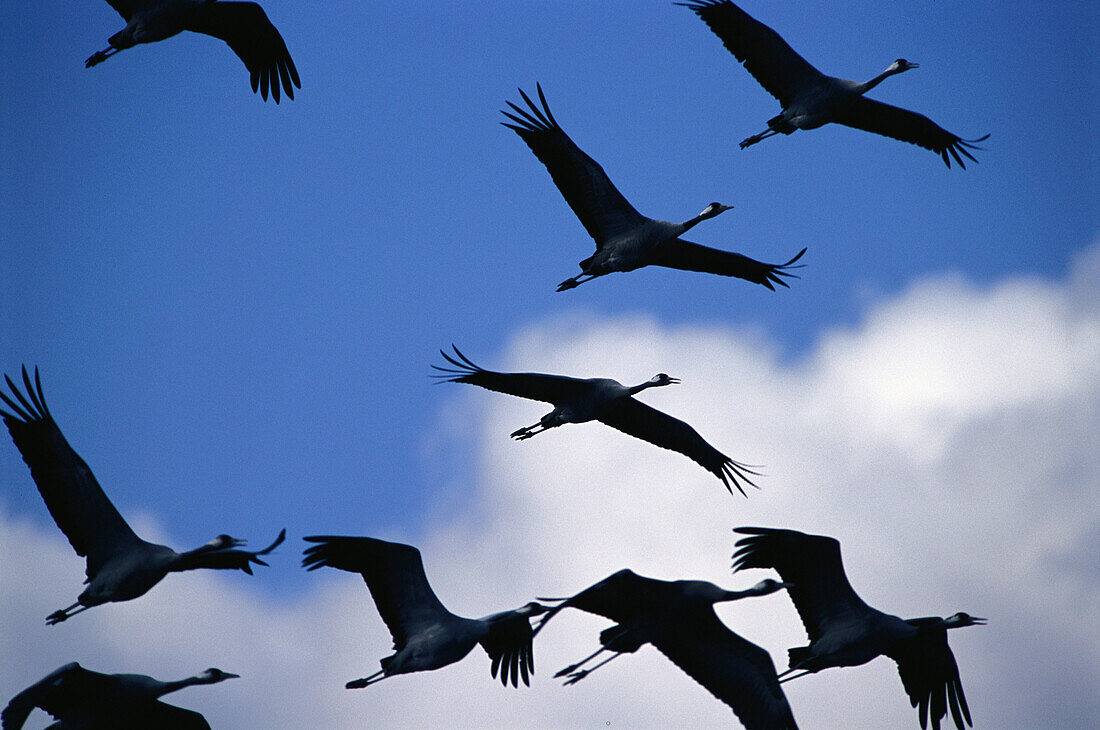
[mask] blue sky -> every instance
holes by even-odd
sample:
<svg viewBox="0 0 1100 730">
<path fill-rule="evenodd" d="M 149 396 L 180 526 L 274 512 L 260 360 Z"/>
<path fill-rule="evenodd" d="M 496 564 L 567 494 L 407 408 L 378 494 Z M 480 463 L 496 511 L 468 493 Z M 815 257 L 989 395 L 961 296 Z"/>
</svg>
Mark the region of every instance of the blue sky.
<svg viewBox="0 0 1100 730">
<path fill-rule="evenodd" d="M 381 638 L 354 646 L 355 663 L 325 667 L 352 717 L 385 717 L 385 684 L 369 697 L 340 692 L 390 647 L 360 582 L 297 570 L 303 534 L 380 535 L 448 552 L 438 572 L 484 556 L 509 592 L 482 578 L 455 581 L 443 602 L 468 615 L 490 614 L 538 595 L 571 592 L 625 565 L 658 577 L 707 577 L 728 586 L 729 527 L 758 522 L 860 538 L 904 539 L 914 559 L 989 531 L 989 513 L 950 487 L 957 478 L 988 486 L 1024 441 L 1053 461 L 1048 471 L 1015 470 L 1026 512 L 1065 515 L 1053 547 L 1000 530 L 1000 555 L 1027 548 L 1035 566 L 1065 566 L 1055 585 L 1098 619 L 1097 564 L 1061 560 L 1067 545 L 1098 545 L 1097 457 L 1079 444 L 1100 412 L 1095 344 L 1098 207 L 1100 80 L 1093 69 L 1100 10 L 1093 3 L 837 3 L 817 10 L 771 0 L 743 4 L 827 74 L 868 79 L 900 55 L 922 68 L 885 81 L 870 96 L 919 111 L 964 138 L 991 134 L 975 165 L 948 171 L 932 152 L 842 127 L 825 127 L 738 150 L 779 108 L 691 12 L 666 2 L 341 4 L 263 3 L 288 44 L 303 81 L 295 100 L 265 104 L 250 92 L 246 69 L 219 40 L 192 34 L 129 50 L 88 71 L 82 61 L 123 25 L 107 3 L 0 7 L 0 91 L 0 367 L 39 366 L 53 415 L 121 512 L 145 535 L 187 549 L 223 531 L 264 545 L 284 525 L 292 537 L 258 576 L 173 577 L 134 604 L 102 607 L 55 628 L 40 619 L 78 594 L 83 566 L 55 529 L 14 446 L 0 448 L 0 521 L 8 525 L 6 565 L 43 559 L 26 546 L 54 544 L 56 582 L 0 576 L 0 601 L 29 624 L 4 621 L 0 646 L 26 656 L 0 676 L 0 700 L 71 658 L 97 669 L 169 674 L 158 655 L 81 637 L 131 610 L 157 610 L 160 591 L 220 596 L 285 617 L 289 636 L 323 591 L 341 591 L 358 630 Z M 644 215 L 683 221 L 714 199 L 736 208 L 692 230 L 690 240 L 780 262 L 807 246 L 802 279 L 776 294 L 738 280 L 658 269 L 608 276 L 564 294 L 553 291 L 593 246 L 542 167 L 498 112 L 540 81 L 558 121 Z M 452 341 L 486 368 L 538 370 L 639 382 L 665 370 L 685 382 L 646 401 L 685 418 L 734 459 L 768 465 L 762 491 L 736 500 L 690 463 L 590 425 L 515 444 L 506 435 L 546 409 L 458 386 L 429 387 L 429 366 Z M 887 612 L 999 615 L 1019 586 L 930 580 L 915 607 L 890 590 L 889 569 L 871 570 L 855 587 Z M 1015 638 L 1002 616 L 956 650 L 979 726 L 1030 727 L 1029 715 L 991 717 L 1015 688 L 989 665 Z M 559 692 L 542 657 L 533 700 L 504 694 L 501 703 L 527 701 L 545 726 L 585 720 L 594 696 Z M 921 454 L 915 515 L 885 499 L 898 476 L 891 449 Z M 789 605 L 774 597 L 767 604 L 790 638 L 744 631 L 778 658 L 804 638 Z M 857 721 L 793 696 L 796 717 L 808 727 L 852 726 Z M 880 701 L 914 725 L 892 666 L 882 666 Z M 209 718 L 227 718 L 257 691 L 226 683 Z M 390 680 L 426 692 L 462 691 L 454 674 Z M 566 664 L 591 650 L 599 626 L 588 622 L 562 650 Z M 645 514 L 666 497 L 670 513 L 707 535 L 662 527 Z M 251 657 L 204 655 L 185 674 L 212 664 L 244 675 Z M 867 504 L 840 501 L 858 478 L 883 527 L 867 525 Z M 667 694 L 691 705 L 711 699 L 687 679 Z M 1065 718 L 1097 718 L 1096 699 L 1075 698 Z M 840 673 L 830 691 L 862 696 L 863 680 Z M 543 477 L 562 487 L 551 506 L 533 488 Z M 598 494 L 624 510 L 593 523 Z M 508 529 L 531 535 L 531 543 L 500 545 Z M 1022 429 L 1038 413 L 1063 429 Z M 471 679 L 496 696 L 476 658 Z M 729 721 L 718 704 L 695 723 Z M 562 574 L 528 564 L 559 556 Z M 490 710 L 462 724 L 495 724 Z M 1059 627 L 1065 646 L 1088 647 Z M 628 536 L 650 527 L 652 545 Z"/>
</svg>

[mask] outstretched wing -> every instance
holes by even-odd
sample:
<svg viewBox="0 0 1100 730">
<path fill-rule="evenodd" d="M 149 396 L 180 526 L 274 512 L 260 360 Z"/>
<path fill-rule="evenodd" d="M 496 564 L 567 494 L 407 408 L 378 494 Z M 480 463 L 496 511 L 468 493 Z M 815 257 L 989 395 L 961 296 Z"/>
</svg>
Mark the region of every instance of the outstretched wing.
<svg viewBox="0 0 1100 730">
<path fill-rule="evenodd" d="M 186 27 L 187 30 L 207 34 L 224 40 L 241 59 L 249 70 L 252 89 L 259 92 L 266 102 L 269 91 L 276 104 L 280 101 L 280 81 L 288 98 L 293 99 L 293 89 L 300 86 L 299 75 L 283 39 L 260 5 L 253 2 L 236 2 L 220 1 L 205 4 L 200 11 L 195 13 Z"/>
<path fill-rule="evenodd" d="M 751 730 L 798 730 L 791 709 L 778 681 L 774 664 L 766 651 L 729 630 L 709 607 L 703 610 L 692 610 L 688 615 L 678 617 L 678 629 L 658 634 L 652 643 L 659 651 L 718 699 L 729 706 L 744 726 Z"/>
<path fill-rule="evenodd" d="M 566 201 L 599 247 L 608 240 L 629 232 L 648 220 L 638 212 L 615 187 L 599 164 L 580 149 L 557 124 L 549 109 L 540 85 L 536 86 L 542 106 L 542 110 L 520 89 L 520 94 L 528 106 L 529 111 L 507 101 L 516 114 L 501 112 L 516 124 L 501 122 L 505 126 L 513 129 L 526 143 L 547 168 Z"/>
<path fill-rule="evenodd" d="M 957 664 L 948 644 L 946 628 L 935 631 L 926 631 L 912 638 L 897 642 L 886 654 L 897 663 L 903 685 L 913 707 L 918 708 L 921 729 L 926 728 L 929 717 L 933 730 L 940 730 L 940 720 L 945 717 L 949 708 L 956 727 L 961 730 L 972 721 L 963 690 Z M 910 625 L 918 626 L 942 622 L 939 618 L 908 619 Z"/>
<path fill-rule="evenodd" d="M 112 555 L 142 543 L 104 493 L 88 466 L 67 442 L 46 406 L 37 367 L 33 386 L 25 366 L 22 373 L 26 394 L 22 393 L 9 377 L 4 375 L 12 397 L 0 391 L 0 398 L 13 412 L 0 410 L 0 414 L 24 460 L 30 468 L 32 476 L 53 518 L 78 554 L 87 558 L 86 574 L 90 579 Z"/>
<path fill-rule="evenodd" d="M 792 49 L 774 30 L 753 18 L 729 0 L 698 0 L 693 2 L 676 3 L 694 11 L 722 41 L 724 45 L 745 67 L 758 82 L 785 107 L 805 89 L 814 88 L 824 75 Z"/>
<path fill-rule="evenodd" d="M 75 724 L 79 719 L 91 717 L 93 713 L 92 707 L 103 697 L 114 691 L 115 683 L 112 677 L 85 669 L 74 661 L 55 670 L 14 697 L 0 714 L 0 726 L 4 730 L 19 730 L 35 707 L 40 708 L 59 720 L 66 720 Z"/>
<path fill-rule="evenodd" d="M 966 169 L 961 155 L 974 162 L 978 162 L 967 149 L 982 149 L 974 144 L 989 138 L 988 134 L 978 139 L 965 140 L 941 127 L 922 114 L 859 96 L 852 99 L 834 116 L 833 121 L 844 125 L 911 143 L 938 153 L 949 168 L 951 164 L 949 152 L 961 168 Z"/>
<path fill-rule="evenodd" d="M 771 264 L 760 262 L 737 253 L 720 250 L 700 245 L 677 238 L 664 242 L 658 247 L 655 257 L 650 263 L 671 268 L 737 277 L 762 285 L 774 291 L 774 283 L 784 287 L 790 286 L 781 277 L 800 278 L 786 270 L 790 268 L 800 268 L 794 263 L 806 252 L 805 248 L 785 264 Z"/>
<path fill-rule="evenodd" d="M 746 465 L 733 461 L 709 444 L 691 426 L 630 397 L 620 400 L 597 420 L 616 429 L 661 447 L 682 453 L 718 477 L 730 492 L 735 486 L 741 494 L 746 495 L 740 481 L 756 486 L 747 475 L 758 475 Z"/>
<path fill-rule="evenodd" d="M 748 536 L 737 541 L 733 567 L 737 571 L 748 568 L 776 569 L 784 582 L 793 584 L 787 589 L 811 641 L 817 640 L 831 624 L 857 621 L 871 610 L 853 590 L 848 581 L 842 564 L 839 541 L 829 537 L 806 534 L 792 530 L 752 527 L 741 527 L 733 531 Z"/>
<path fill-rule="evenodd" d="M 155 728 L 169 730 L 210 730 L 211 727 L 202 714 L 157 700 L 131 708 L 120 708 L 120 713 L 124 715 L 121 727 L 137 730 L 148 728 Z"/>
<path fill-rule="evenodd" d="M 440 354 L 454 367 L 431 365 L 435 369 L 444 374 L 431 376 L 441 378 L 440 382 L 455 382 L 472 384 L 491 390 L 529 399 L 555 404 L 580 396 L 591 386 L 585 380 L 571 377 L 537 373 L 502 373 L 483 369 L 472 362 L 452 345 L 456 358 L 441 350 Z"/>
<path fill-rule="evenodd" d="M 395 649 L 400 650 L 405 646 L 408 637 L 427 627 L 452 620 L 454 616 L 440 602 L 427 581 L 420 552 L 413 546 L 364 537 L 312 536 L 303 539 L 319 544 L 306 549 L 303 564 L 309 571 L 324 566 L 361 574 L 368 587 L 381 617 L 391 633 Z"/>
<path fill-rule="evenodd" d="M 517 687 L 520 678 L 529 687 L 529 676 L 534 673 L 533 652 L 533 640 L 534 632 L 527 616 L 515 614 L 492 621 L 488 635 L 481 639 L 480 644 L 492 660 L 491 675 L 495 678 L 499 669 L 502 684 L 506 685 L 511 681 L 512 686 Z"/>
</svg>

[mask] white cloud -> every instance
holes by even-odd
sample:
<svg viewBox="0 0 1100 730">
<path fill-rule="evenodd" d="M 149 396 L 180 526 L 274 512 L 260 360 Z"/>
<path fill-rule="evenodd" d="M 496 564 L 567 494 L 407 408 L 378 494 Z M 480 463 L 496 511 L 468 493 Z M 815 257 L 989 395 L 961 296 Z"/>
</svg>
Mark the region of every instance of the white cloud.
<svg viewBox="0 0 1100 730">
<path fill-rule="evenodd" d="M 659 578 L 695 577 L 738 588 L 762 576 L 729 574 L 734 526 L 762 524 L 834 535 L 841 540 L 851 583 L 871 605 L 902 616 L 945 615 L 961 610 L 990 618 L 989 626 L 952 632 L 951 640 L 978 728 L 1081 727 L 1098 723 L 1100 579 L 1100 247 L 1083 254 L 1065 284 L 1023 278 L 979 289 L 952 275 L 919 282 L 898 297 L 875 305 L 858 328 L 827 334 L 802 362 L 781 363 L 766 338 L 735 329 L 663 326 L 646 317 L 565 317 L 525 328 L 500 359 L 467 353 L 486 367 L 612 377 L 636 383 L 662 370 L 683 379 L 682 386 L 645 392 L 643 400 L 691 423 L 712 443 L 738 461 L 766 464 L 760 490 L 732 498 L 715 478 L 686 459 L 595 424 L 563 427 L 523 443 L 510 441 L 508 432 L 536 421 L 549 408 L 489 392 L 455 392 L 427 446 L 434 451 L 473 448 L 446 461 L 474 458 L 477 494 L 456 514 L 439 514 L 420 546 L 436 592 L 456 614 L 481 615 L 519 605 L 536 595 L 570 594 L 622 567 Z M 105 671 L 141 671 L 168 678 L 216 664 L 245 678 L 181 693 L 174 702 L 203 711 L 216 727 L 662 727 L 736 724 L 729 710 L 649 647 L 619 659 L 575 687 L 561 688 L 551 673 L 596 649 L 602 618 L 562 614 L 538 639 L 534 688 L 507 691 L 488 677 L 488 661 L 481 652 L 439 672 L 393 678 L 368 690 L 346 692 L 343 682 L 373 672 L 391 644 L 359 579 L 324 570 L 307 596 L 286 605 L 266 605 L 241 577 L 199 573 L 173 576 L 138 601 L 89 611 L 61 627 L 42 627 L 42 616 L 71 601 L 82 566 L 63 539 L 0 513 L 0 649 L 0 686 L 9 695 L 67 660 Z M 861 668 L 829 671 L 786 685 L 795 716 L 805 728 L 918 727 L 891 662 L 881 658 Z M 722 607 L 720 613 L 733 629 L 770 650 L 777 660 L 806 640 L 789 600 L 781 594 Z"/>
</svg>

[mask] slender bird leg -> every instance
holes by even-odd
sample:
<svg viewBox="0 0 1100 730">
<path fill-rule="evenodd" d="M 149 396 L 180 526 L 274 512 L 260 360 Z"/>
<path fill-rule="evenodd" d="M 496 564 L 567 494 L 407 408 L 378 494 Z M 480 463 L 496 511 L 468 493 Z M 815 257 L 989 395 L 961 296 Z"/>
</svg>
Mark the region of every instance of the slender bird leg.
<svg viewBox="0 0 1100 730">
<path fill-rule="evenodd" d="M 540 422 L 529 427 L 525 427 L 513 432 L 510 436 L 519 440 L 524 440 L 529 438 L 548 429 L 540 424 Z"/>
<path fill-rule="evenodd" d="M 379 670 L 379 671 L 368 677 L 350 681 L 345 685 L 347 689 L 354 689 L 367 687 L 367 686 L 378 682 L 385 678 L 384 670 Z"/>
<path fill-rule="evenodd" d="M 583 273 L 578 275 L 577 276 L 566 280 L 559 284 L 556 291 L 561 292 L 579 286 L 579 284 L 584 283 L 596 277 L 595 275 L 587 274 Z M 587 278 L 580 278 L 583 276 L 587 276 Z"/>
<path fill-rule="evenodd" d="M 776 130 L 770 129 L 758 134 L 751 136 L 740 142 L 740 148 L 744 149 L 749 146 L 778 133 Z"/>
<path fill-rule="evenodd" d="M 96 52 L 85 61 L 85 67 L 89 68 L 100 63 L 121 50 L 120 48 L 109 47 L 106 49 Z"/>
<path fill-rule="evenodd" d="M 622 653 L 616 652 L 589 669 L 577 671 L 570 674 L 566 682 L 564 682 L 563 686 L 567 686 L 578 682 L 589 674 L 618 657 L 623 655 Z"/>
<path fill-rule="evenodd" d="M 91 606 L 83 606 L 78 602 L 66 608 L 58 610 L 50 614 L 46 619 L 47 625 L 53 625 L 61 622 L 76 614 L 88 609 Z"/>
<path fill-rule="evenodd" d="M 566 675 L 574 673 L 583 665 L 587 663 L 603 652 L 610 650 L 605 646 L 602 647 L 587 657 L 578 662 L 567 667 L 557 672 L 554 676 L 556 679 Z"/>
<path fill-rule="evenodd" d="M 808 674 L 813 673 L 809 670 L 802 670 L 802 674 L 791 675 L 791 672 L 797 671 L 798 667 L 793 669 L 789 669 L 778 676 L 778 681 L 782 683 L 805 676 Z"/>
</svg>

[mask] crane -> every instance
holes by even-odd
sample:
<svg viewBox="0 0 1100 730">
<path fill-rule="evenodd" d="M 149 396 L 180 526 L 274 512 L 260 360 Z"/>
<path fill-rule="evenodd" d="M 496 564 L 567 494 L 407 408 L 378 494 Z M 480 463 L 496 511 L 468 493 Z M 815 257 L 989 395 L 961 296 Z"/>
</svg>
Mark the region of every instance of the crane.
<svg viewBox="0 0 1100 730">
<path fill-rule="evenodd" d="M 752 467 L 732 460 L 710 445 L 689 425 L 634 399 L 634 395 L 648 388 L 677 384 L 679 380 L 662 372 L 640 385 L 627 387 L 612 379 L 600 378 L 581 379 L 565 376 L 537 373 L 503 373 L 486 370 L 476 365 L 452 345 L 456 358 L 441 350 L 440 354 L 454 367 L 431 365 L 442 374 L 432 376 L 443 382 L 466 383 L 524 398 L 551 403 L 555 408 L 535 424 L 517 430 L 510 435 L 518 440 L 524 440 L 544 431 L 568 423 L 580 423 L 597 420 L 620 431 L 660 447 L 684 454 L 719 478 L 732 495 L 732 486 L 745 495 L 739 480 L 756 487 L 748 475 L 760 476 Z"/>
<path fill-rule="evenodd" d="M 961 155 L 977 163 L 968 149 L 982 149 L 974 145 L 990 136 L 967 141 L 945 130 L 921 114 L 866 98 L 864 94 L 888 77 L 920 66 L 904 59 L 897 59 L 878 75 L 866 82 L 857 82 L 825 75 L 800 56 L 772 29 L 753 18 L 729 0 L 695 0 L 676 3 L 694 11 L 722 41 L 725 46 L 763 87 L 781 103 L 782 113 L 768 121 L 768 129 L 740 142 L 742 149 L 776 134 L 788 135 L 799 129 L 814 129 L 833 122 L 911 143 L 938 153 L 950 169 L 952 156 L 963 170 L 965 165 Z"/>
<path fill-rule="evenodd" d="M 211 684 L 240 676 L 214 668 L 178 681 L 161 681 L 149 676 L 136 674 L 105 674 L 85 669 L 75 661 L 59 668 L 15 696 L 0 714 L 0 724 L 4 730 L 20 730 L 31 712 L 37 707 L 51 714 L 58 722 L 49 727 L 65 730 L 138 730 L 150 728 L 171 728 L 175 730 L 209 730 L 210 726 L 200 713 L 158 701 L 162 696 L 188 686 Z"/>
<path fill-rule="evenodd" d="M 559 671 L 555 676 L 567 676 L 566 684 L 574 684 L 619 655 L 636 651 L 646 643 L 651 643 L 665 656 L 717 698 L 729 706 L 748 730 L 796 730 L 795 720 L 778 681 L 774 664 L 766 651 L 729 630 L 719 619 L 713 609 L 715 603 L 771 594 L 788 586 L 769 578 L 744 591 L 728 591 L 708 582 L 695 580 L 666 581 L 640 576 L 625 568 L 569 598 L 537 600 L 557 602 L 542 618 L 535 630 L 537 634 L 551 618 L 564 608 L 574 608 L 609 618 L 617 624 L 600 632 L 601 648 L 581 661 Z M 604 652 L 612 652 L 611 656 L 588 669 L 580 668 Z"/>
<path fill-rule="evenodd" d="M 253 93 L 258 91 L 266 102 L 269 92 L 276 103 L 280 102 L 280 80 L 288 98 L 293 100 L 293 87 L 300 87 L 299 75 L 283 39 L 258 3 L 215 0 L 107 0 L 128 24 L 123 29 L 109 38 L 109 48 L 96 52 L 86 60 L 85 67 L 91 68 L 119 52 L 140 43 L 150 43 L 166 39 L 185 30 L 210 35 L 225 41 L 244 63 L 249 71 Z"/>
<path fill-rule="evenodd" d="M 862 665 L 883 654 L 896 661 L 902 683 L 913 707 L 918 707 L 920 726 L 925 728 L 930 717 L 933 730 L 938 730 L 948 708 L 959 730 L 972 722 L 955 659 L 947 643 L 947 629 L 986 624 L 986 619 L 959 612 L 946 619 L 935 617 L 904 619 L 878 611 L 864 603 L 851 587 L 842 564 L 839 542 L 834 538 L 775 528 L 743 527 L 734 531 L 745 536 L 736 542 L 734 571 L 750 568 L 774 568 L 788 586 L 788 592 L 809 637 L 810 645 L 789 650 L 789 669 L 779 676 L 782 682 L 832 667 Z"/>
<path fill-rule="evenodd" d="M 517 133 L 546 167 L 563 196 L 596 244 L 596 254 L 580 262 L 582 273 L 561 283 L 556 291 L 564 291 L 596 277 L 615 272 L 624 272 L 651 265 L 737 277 L 762 285 L 774 291 L 774 285 L 788 286 L 782 277 L 798 278 L 788 271 L 805 252 L 805 248 L 784 264 L 766 264 L 736 253 L 718 250 L 682 240 L 678 237 L 699 223 L 733 207 L 712 201 L 698 216 L 681 223 L 651 219 L 641 215 L 615 187 L 599 164 L 580 149 L 560 127 L 549 110 L 541 85 L 536 85 L 542 110 L 520 89 L 529 111 L 507 101 L 514 113 L 501 112 L 515 123 L 501 122 Z"/>
<path fill-rule="evenodd" d="M 303 539 L 317 544 L 306 549 L 303 564 L 308 570 L 329 567 L 360 574 L 366 583 L 380 615 L 392 635 L 395 653 L 381 660 L 381 670 L 370 676 L 347 682 L 346 689 L 364 688 L 393 675 L 438 669 L 461 660 L 477 645 L 481 645 L 491 659 L 491 676 L 496 677 L 499 669 L 502 684 L 516 687 L 520 678 L 526 686 L 534 669 L 532 647 L 533 632 L 528 618 L 545 612 L 546 608 L 533 601 L 517 609 L 493 614 L 479 619 L 464 618 L 453 614 L 442 605 L 427 581 L 420 551 L 413 546 L 366 537 L 312 536 Z"/>
<path fill-rule="evenodd" d="M 143 595 L 170 572 L 204 568 L 241 570 L 251 575 L 253 563 L 267 565 L 260 557 L 269 553 L 285 539 L 285 528 L 270 546 L 260 551 L 241 551 L 244 541 L 222 534 L 197 549 L 180 553 L 166 546 L 146 542 L 136 535 L 106 496 L 89 467 L 68 443 L 47 408 L 37 367 L 33 385 L 24 366 L 22 372 L 25 394 L 5 375 L 11 398 L 0 389 L 0 398 L 13 412 L 0 410 L 0 414 L 24 460 L 54 520 L 79 555 L 86 558 L 86 588 L 72 606 L 53 612 L 46 620 L 47 624 L 56 624 L 92 607 L 108 602 L 126 601 Z"/>
</svg>

